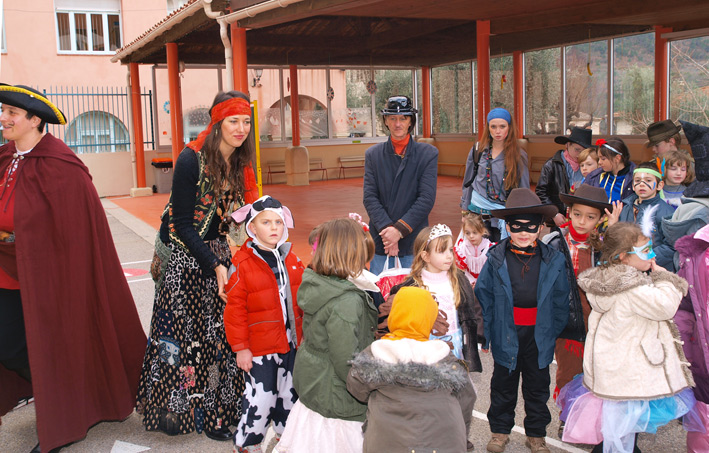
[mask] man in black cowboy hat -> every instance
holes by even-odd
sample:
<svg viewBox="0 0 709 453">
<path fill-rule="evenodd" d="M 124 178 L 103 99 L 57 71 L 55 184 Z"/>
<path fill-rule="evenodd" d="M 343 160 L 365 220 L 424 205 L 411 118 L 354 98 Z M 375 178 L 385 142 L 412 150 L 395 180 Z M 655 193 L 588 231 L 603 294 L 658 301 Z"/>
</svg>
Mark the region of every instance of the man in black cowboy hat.
<svg viewBox="0 0 709 453">
<path fill-rule="evenodd" d="M 413 243 L 417 233 L 428 225 L 428 216 L 434 205 L 436 194 L 438 150 L 433 146 L 413 140 L 411 134 L 415 127 L 417 110 L 413 107 L 411 99 L 406 96 L 393 96 L 388 99 L 386 107 L 381 111 L 385 125 L 390 131 L 389 141 L 372 146 L 366 151 L 363 190 L 363 202 L 368 214 L 372 236 L 375 242 L 375 256 L 370 265 L 370 270 L 377 275 L 381 271 L 388 257 L 399 257 L 403 267 L 410 267 L 413 257 Z"/>
<path fill-rule="evenodd" d="M 592 139 L 592 130 L 574 127 L 569 136 L 557 136 L 554 141 L 559 144 L 565 145 L 564 149 L 557 151 L 553 157 L 546 161 L 541 170 L 540 176 L 535 191 L 544 204 L 554 204 L 559 210 L 553 220 L 558 227 L 565 222 L 566 207 L 559 197 L 559 193 L 568 193 L 573 185 L 579 183 L 583 180 L 578 159 L 579 154 L 586 148 L 591 147 Z"/>
<path fill-rule="evenodd" d="M 487 446 L 487 451 L 500 453 L 504 451 L 514 424 L 520 377 L 521 376 L 526 415 L 524 424 L 528 447 L 535 453 L 546 453 L 550 451 L 545 443 L 546 429 L 552 418 L 547 405 L 550 394 L 550 379 L 549 366 L 552 361 L 557 338 L 567 325 L 569 317 L 569 284 L 566 273 L 566 261 L 562 254 L 538 240 L 545 219 L 551 219 L 558 212 L 554 205 L 542 203 L 530 189 L 518 188 L 512 190 L 503 209 L 490 211 L 492 216 L 505 219 L 509 237 L 489 249 L 488 259 L 479 276 L 474 290 L 482 308 L 487 343 L 484 348 L 490 348 L 495 363 L 490 386 L 490 407 L 487 414 L 491 431 L 491 439 Z"/>
<path fill-rule="evenodd" d="M 37 433 L 44 452 L 85 437 L 88 428 L 102 420 L 122 420 L 132 413 L 146 341 L 139 317 L 117 256 L 105 213 L 86 167 L 64 143 L 44 131 L 44 123 L 66 124 L 64 114 L 41 93 L 27 86 L 0 84 L 2 136 L 10 141 L 0 149 L 0 416 L 12 409 L 21 397 L 35 395 Z"/>
</svg>

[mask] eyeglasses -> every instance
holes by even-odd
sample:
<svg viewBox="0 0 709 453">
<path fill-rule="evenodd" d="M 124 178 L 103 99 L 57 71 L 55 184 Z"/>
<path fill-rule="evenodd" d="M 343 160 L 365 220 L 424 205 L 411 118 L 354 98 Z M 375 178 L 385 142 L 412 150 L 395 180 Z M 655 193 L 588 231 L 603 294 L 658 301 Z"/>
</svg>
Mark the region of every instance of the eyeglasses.
<svg viewBox="0 0 709 453">
<path fill-rule="evenodd" d="M 649 240 L 648 243 L 642 246 L 634 246 L 632 251 L 626 253 L 629 254 L 636 254 L 640 259 L 645 261 L 650 260 L 656 257 L 656 255 L 652 247 L 652 240 Z"/>
</svg>

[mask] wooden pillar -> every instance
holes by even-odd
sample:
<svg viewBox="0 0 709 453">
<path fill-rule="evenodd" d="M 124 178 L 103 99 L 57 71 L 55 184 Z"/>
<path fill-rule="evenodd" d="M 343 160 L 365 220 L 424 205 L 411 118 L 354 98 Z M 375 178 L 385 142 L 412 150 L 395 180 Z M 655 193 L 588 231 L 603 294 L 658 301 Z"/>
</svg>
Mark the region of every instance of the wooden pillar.
<svg viewBox="0 0 709 453">
<path fill-rule="evenodd" d="M 490 20 L 476 20 L 476 27 L 477 51 L 477 78 L 478 96 L 477 100 L 478 126 L 478 135 L 485 129 L 486 117 L 490 109 L 491 100 L 490 81 Z"/>
<path fill-rule="evenodd" d="M 298 93 L 298 78 L 297 65 L 290 65 L 290 91 L 292 123 L 292 147 L 300 146 L 299 116 Z"/>
<path fill-rule="evenodd" d="M 431 68 L 425 65 L 422 69 L 422 114 L 421 112 L 422 120 L 422 133 L 424 138 L 430 138 L 432 133 L 431 120 L 432 116 L 431 105 Z"/>
<path fill-rule="evenodd" d="M 525 116 L 524 107 L 524 66 L 523 53 L 520 51 L 513 51 L 513 77 L 514 99 L 514 115 L 520 139 L 524 134 L 524 120 Z"/>
<path fill-rule="evenodd" d="M 232 23 L 231 26 L 231 37 L 233 58 L 232 63 L 233 67 L 234 89 L 242 92 L 248 94 L 249 91 L 246 39 L 246 29 L 238 27 L 236 23 Z"/>
<path fill-rule="evenodd" d="M 177 158 L 184 147 L 183 132 L 182 107 L 181 90 L 179 72 L 179 65 L 177 43 L 167 43 L 166 46 L 170 110 L 170 116 L 172 140 L 172 155 L 173 163 L 176 163 Z"/>
<path fill-rule="evenodd" d="M 139 65 L 136 63 L 130 63 L 129 67 L 130 73 L 131 101 L 132 102 L 133 138 L 135 146 L 136 172 L 136 180 L 138 188 L 146 187 L 146 175 L 144 151 L 144 144 L 141 101 L 139 73 Z"/>
<path fill-rule="evenodd" d="M 669 118 L 668 93 L 669 81 L 669 71 L 668 66 L 669 48 L 668 41 L 662 38 L 661 34 L 671 32 L 673 28 L 668 28 L 659 26 L 655 26 L 655 60 L 654 103 L 654 121 L 660 121 Z"/>
</svg>

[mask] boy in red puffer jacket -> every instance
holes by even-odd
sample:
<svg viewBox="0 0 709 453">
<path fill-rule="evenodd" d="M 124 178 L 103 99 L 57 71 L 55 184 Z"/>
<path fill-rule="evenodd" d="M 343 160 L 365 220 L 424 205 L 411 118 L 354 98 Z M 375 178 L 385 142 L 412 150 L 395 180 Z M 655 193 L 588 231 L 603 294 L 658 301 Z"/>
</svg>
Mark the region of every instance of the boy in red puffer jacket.
<svg viewBox="0 0 709 453">
<path fill-rule="evenodd" d="M 239 223 L 244 222 L 247 234 L 251 237 L 232 258 L 231 275 L 225 289 L 228 295 L 224 318 L 227 339 L 237 357 L 237 365 L 245 371 L 246 386 L 244 391 L 243 412 L 234 438 L 235 450 L 240 453 L 260 452 L 263 439 L 271 420 L 278 437 L 282 433 L 291 408 L 297 399 L 293 386 L 292 375 L 297 346 L 302 338 L 302 310 L 298 307 L 296 297 L 304 269 L 302 262 L 290 250 L 292 245 L 287 242 L 289 228 L 293 228 L 292 216 L 288 208 L 269 196 L 264 196 L 252 204 L 243 206 L 231 216 Z"/>
</svg>

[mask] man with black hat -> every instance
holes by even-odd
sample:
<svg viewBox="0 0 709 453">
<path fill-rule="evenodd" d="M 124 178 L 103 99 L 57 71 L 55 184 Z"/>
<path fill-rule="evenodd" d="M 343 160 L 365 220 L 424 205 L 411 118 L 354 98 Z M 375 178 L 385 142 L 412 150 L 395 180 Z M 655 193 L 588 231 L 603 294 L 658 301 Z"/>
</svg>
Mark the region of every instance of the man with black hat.
<svg viewBox="0 0 709 453">
<path fill-rule="evenodd" d="M 413 107 L 411 99 L 406 96 L 393 96 L 388 99 L 386 107 L 381 111 L 385 126 L 390 130 L 390 137 L 386 142 L 374 145 L 365 152 L 365 168 L 363 188 L 363 201 L 369 217 L 371 232 L 375 242 L 375 256 L 370 265 L 370 271 L 376 274 L 380 273 L 388 258 L 392 263 L 394 257 L 398 256 L 403 267 L 410 267 L 413 257 L 413 243 L 417 233 L 428 225 L 428 216 L 434 205 L 436 194 L 438 150 L 429 144 L 419 143 L 411 138 L 411 134 L 415 127 L 417 110 Z"/>
<path fill-rule="evenodd" d="M 559 193 L 568 193 L 573 185 L 579 183 L 583 180 L 578 159 L 579 154 L 585 149 L 591 147 L 592 137 L 592 130 L 574 127 L 569 136 L 557 136 L 554 141 L 559 144 L 565 145 L 565 149 L 557 151 L 553 157 L 546 161 L 542 168 L 535 191 L 543 203 L 557 206 L 558 212 L 553 220 L 557 226 L 561 226 L 565 221 L 566 207 L 559 197 Z"/>
<path fill-rule="evenodd" d="M 83 438 L 90 427 L 101 420 L 121 420 L 132 413 L 146 341 L 139 317 L 116 253 L 106 216 L 87 168 L 64 143 L 44 131 L 45 123 L 66 124 L 65 116 L 49 99 L 29 86 L 0 84 L 1 122 L 4 138 L 11 141 L 0 148 L 0 318 L 0 416 L 12 409 L 20 398 L 33 394 L 35 398 L 37 433 L 44 452 Z M 40 452 L 39 443 L 32 451 Z"/>
</svg>

